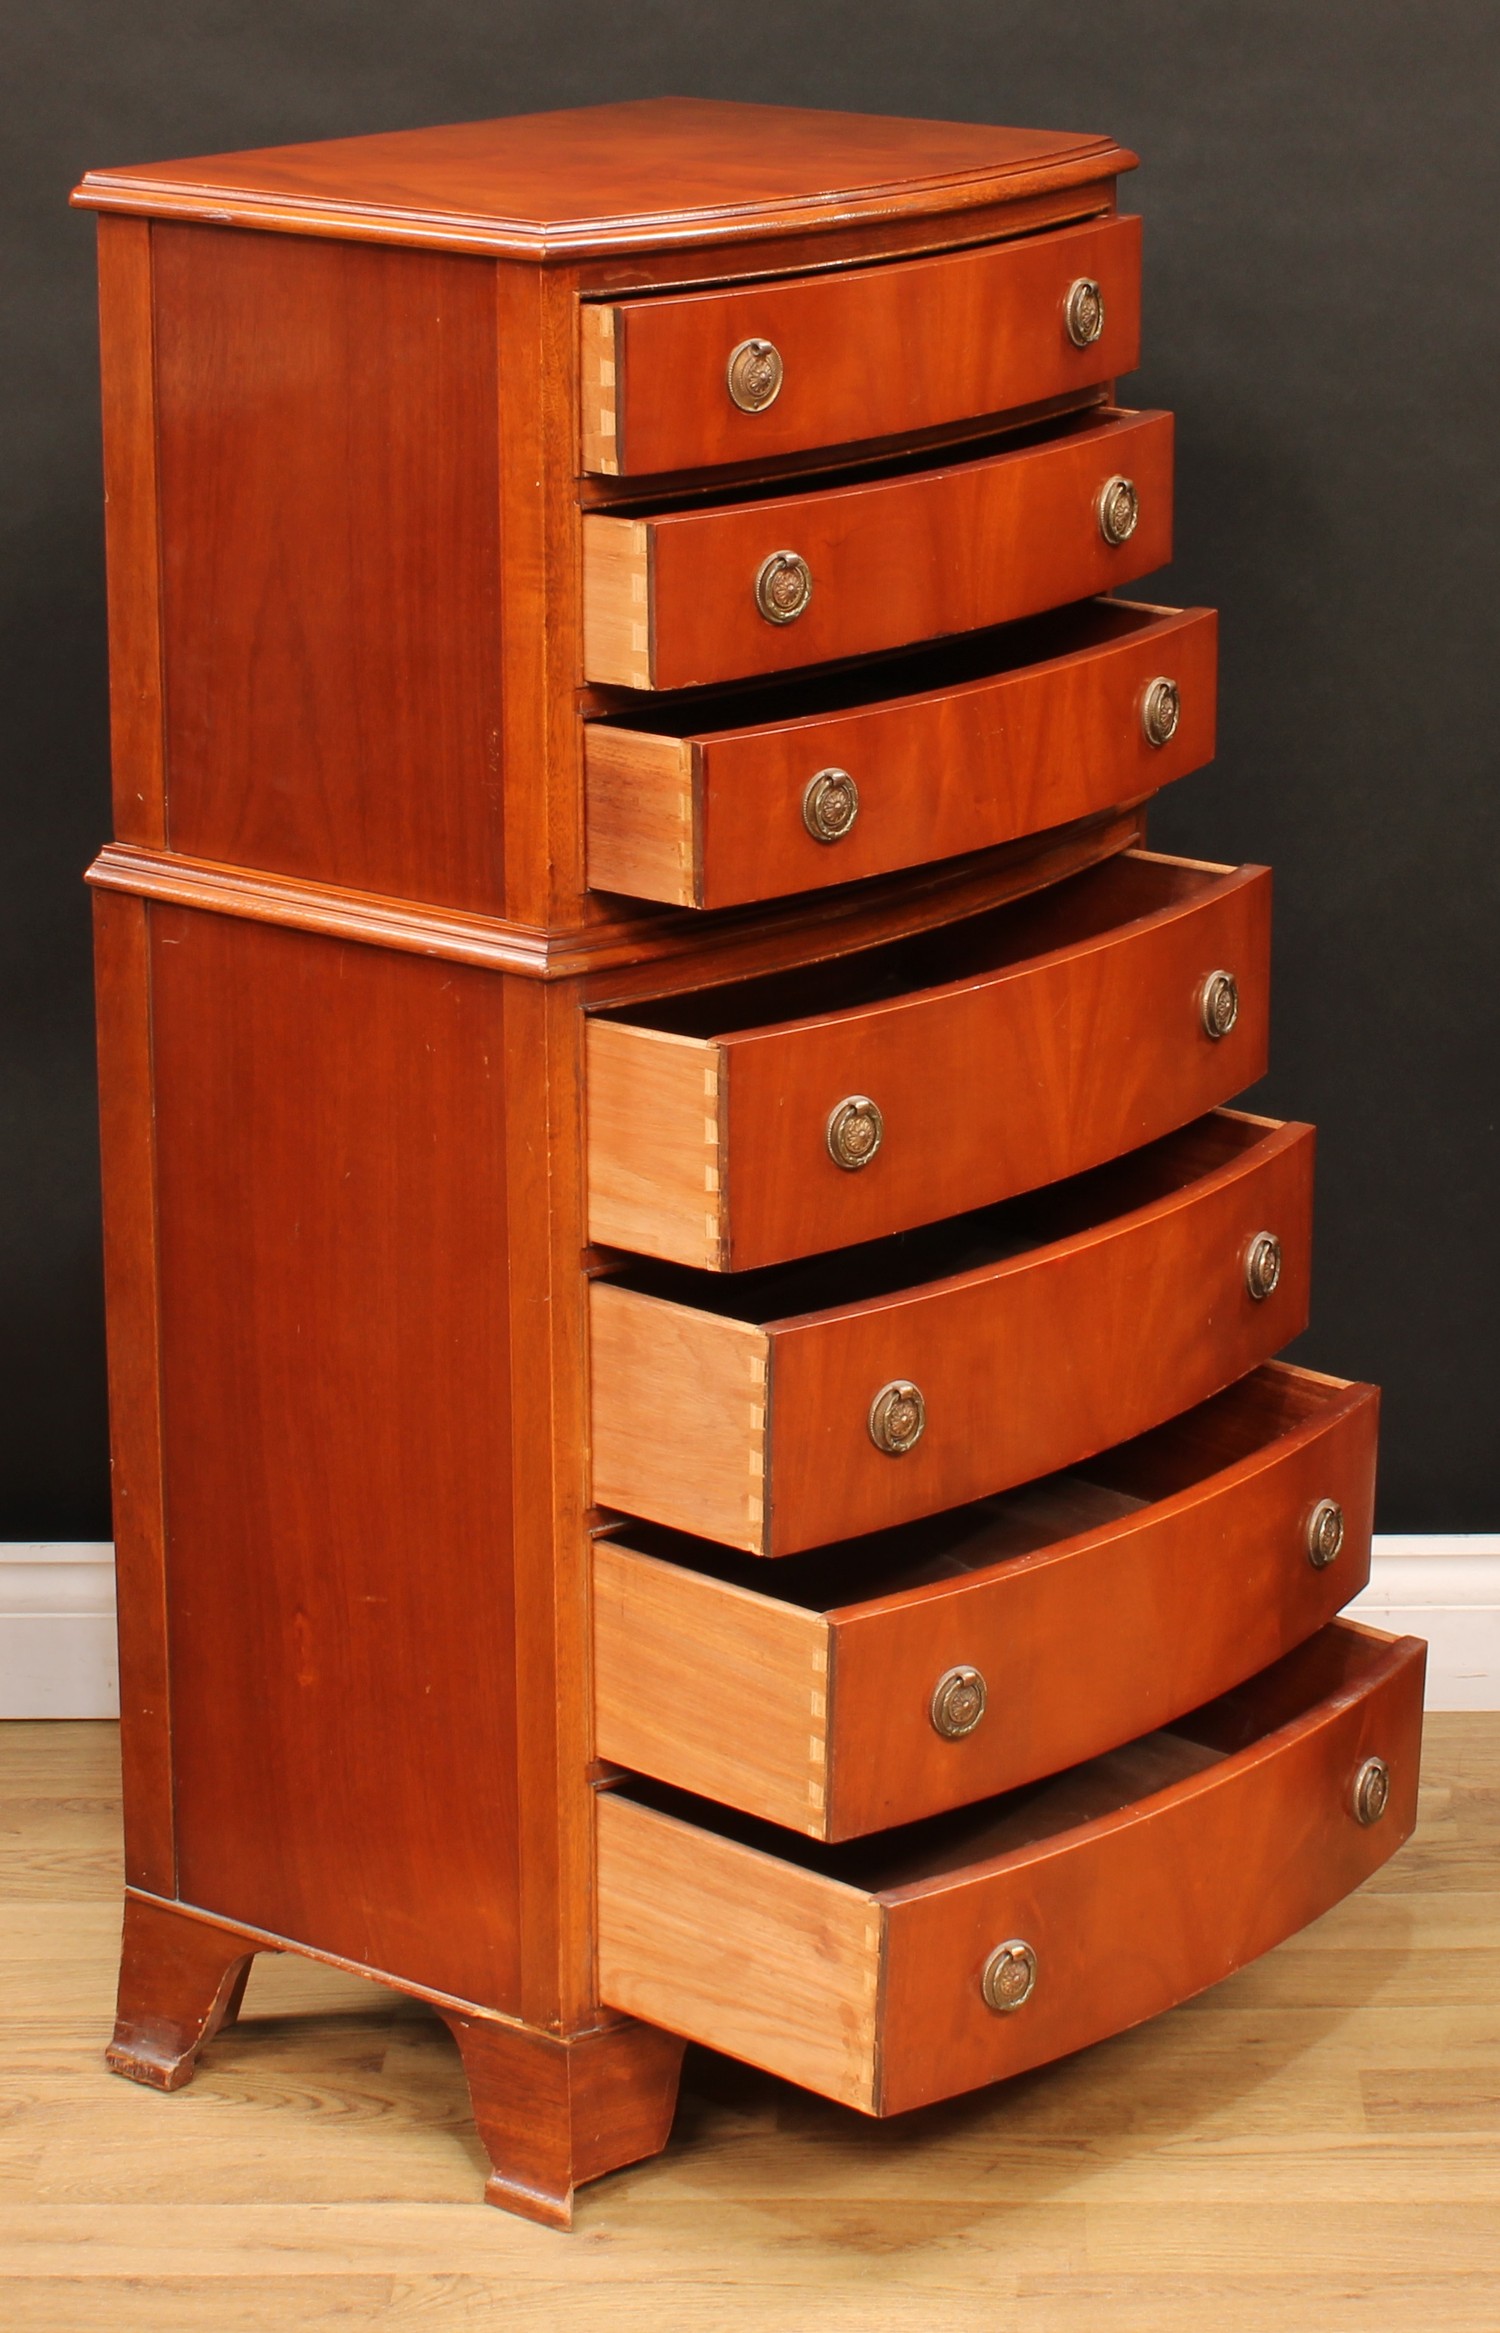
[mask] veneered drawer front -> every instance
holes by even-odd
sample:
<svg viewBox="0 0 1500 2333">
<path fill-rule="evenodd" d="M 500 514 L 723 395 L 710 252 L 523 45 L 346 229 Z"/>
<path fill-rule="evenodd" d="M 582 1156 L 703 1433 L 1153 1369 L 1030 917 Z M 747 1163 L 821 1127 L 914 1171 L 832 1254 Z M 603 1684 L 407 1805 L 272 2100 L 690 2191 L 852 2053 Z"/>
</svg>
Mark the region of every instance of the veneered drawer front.
<svg viewBox="0 0 1500 2333">
<path fill-rule="evenodd" d="M 769 1566 L 636 1522 L 594 1543 L 595 1750 L 603 1758 L 812 1836 L 837 1841 L 908 1822 L 1050 1775 L 1173 1720 L 1273 1661 L 1329 1621 L 1367 1581 L 1378 1411 L 1377 1391 L 1271 1363 L 1184 1416 L 1073 1471 L 972 1507 Z"/>
<path fill-rule="evenodd" d="M 729 463 L 751 463 L 823 447 L 915 433 L 1076 393 L 1133 370 L 1139 359 L 1140 221 L 1119 216 L 1047 234 L 873 268 L 583 307 L 583 468 L 599 473 L 640 475 Z M 1101 325 L 1086 291 L 1071 292 L 1091 284 L 1103 298 Z M 750 341 L 763 344 L 740 359 L 731 388 L 731 363 Z"/>
<path fill-rule="evenodd" d="M 591 1284 L 593 1501 L 756 1554 L 791 1554 L 960 1505 L 1075 1463 L 1179 1413 L 1268 1359 L 1306 1325 L 1311 1227 L 1313 1131 L 1221 1112 L 1078 1181 L 901 1239 L 729 1281 L 662 1265 Z M 1267 1294 L 1251 1295 L 1249 1264 L 1264 1233 L 1276 1241 L 1280 1276 Z M 912 1436 L 917 1403 L 890 1388 L 915 1388 L 924 1422 Z"/>
<path fill-rule="evenodd" d="M 811 891 L 997 845 L 1145 797 L 1213 758 L 1215 736 L 1217 616 L 1208 609 L 1177 611 L 1106 600 L 909 659 L 877 684 L 905 692 L 854 704 L 848 675 L 818 695 L 816 683 L 781 692 L 790 701 L 772 717 L 765 699 L 741 707 L 743 722 L 699 705 L 645 728 L 598 721 L 585 725 L 588 875 L 593 888 L 708 910 Z M 1161 741 L 1160 699 L 1147 700 L 1161 680 L 1176 690 L 1176 726 Z"/>
<path fill-rule="evenodd" d="M 965 925 L 784 977 L 666 1000 L 644 1019 L 594 1019 L 587 1032 L 590 1239 L 708 1269 L 749 1269 L 886 1235 L 1054 1182 L 1149 1141 L 1247 1088 L 1266 1070 L 1271 875 L 1130 852 Z M 798 1019 L 736 1028 L 735 1019 L 756 1021 L 796 1000 Z"/>
<path fill-rule="evenodd" d="M 1165 413 L 1115 415 L 969 462 L 920 467 L 796 495 L 676 509 L 638 517 L 589 514 L 583 520 L 585 678 L 598 683 L 662 690 L 700 685 L 851 657 L 1002 623 L 1096 595 L 1162 567 L 1172 555 L 1172 417 Z M 811 588 L 804 611 L 786 622 L 767 618 L 757 601 L 758 578 L 787 554 L 805 565 Z M 1132 483 L 1138 516 L 1125 540 L 1107 540 L 1100 511 L 1114 479 Z"/>
<path fill-rule="evenodd" d="M 1142 2021 L 1213 1984 L 1323 1913 L 1367 1878 L 1411 1833 L 1416 1813 L 1425 1646 L 1337 1622 L 1236 1690 L 1168 1729 L 1028 1790 L 869 1840 L 817 1847 L 645 1782 L 600 1792 L 597 1807 L 598 1972 L 602 2001 L 874 2114 L 902 2112 L 1050 2061 Z"/>
</svg>

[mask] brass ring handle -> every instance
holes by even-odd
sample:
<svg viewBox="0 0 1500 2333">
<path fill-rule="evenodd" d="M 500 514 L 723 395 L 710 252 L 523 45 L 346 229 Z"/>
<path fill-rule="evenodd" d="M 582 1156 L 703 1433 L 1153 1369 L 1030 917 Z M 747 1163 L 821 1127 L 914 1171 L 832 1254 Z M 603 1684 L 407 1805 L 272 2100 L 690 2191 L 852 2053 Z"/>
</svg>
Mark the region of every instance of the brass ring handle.
<svg viewBox="0 0 1500 2333">
<path fill-rule="evenodd" d="M 1308 1560 L 1315 1569 L 1325 1569 L 1335 1561 L 1344 1543 L 1346 1529 L 1344 1513 L 1340 1504 L 1330 1498 L 1323 1498 L 1316 1503 L 1307 1517 L 1305 1529 L 1305 1544 Z"/>
<path fill-rule="evenodd" d="M 1206 976 L 1199 989 L 1199 1006 L 1201 1022 L 1206 1035 L 1218 1043 L 1235 1028 L 1239 1014 L 1240 1004 L 1237 982 L 1232 974 L 1224 970 L 1215 970 Z"/>
<path fill-rule="evenodd" d="M 757 573 L 754 589 L 756 604 L 762 616 L 771 623 L 782 625 L 793 622 L 805 612 L 812 595 L 812 576 L 806 561 L 794 551 L 783 550 L 771 553 L 762 563 Z"/>
<path fill-rule="evenodd" d="M 925 1430 L 925 1401 L 920 1389 L 910 1381 L 896 1380 L 882 1387 L 872 1401 L 868 1418 L 868 1432 L 877 1449 L 894 1457 L 904 1456 L 916 1445 Z"/>
<path fill-rule="evenodd" d="M 1354 1775 L 1351 1790 L 1352 1811 L 1360 1825 L 1369 1826 L 1379 1821 L 1386 1811 L 1389 1802 L 1391 1786 L 1390 1770 L 1385 1760 L 1378 1756 L 1370 1756 L 1363 1761 Z"/>
<path fill-rule="evenodd" d="M 817 773 L 807 785 L 802 798 L 802 817 L 808 831 L 818 842 L 830 844 L 842 839 L 852 828 L 859 811 L 858 789 L 852 776 L 841 768 L 829 767 Z"/>
<path fill-rule="evenodd" d="M 1283 1260 L 1281 1243 L 1273 1233 L 1264 1231 L 1254 1235 L 1245 1252 L 1245 1280 L 1249 1296 L 1256 1302 L 1265 1301 L 1273 1294 L 1280 1281 Z"/>
<path fill-rule="evenodd" d="M 749 338 L 738 344 L 729 357 L 725 375 L 729 394 L 736 407 L 749 414 L 761 412 L 771 405 L 780 393 L 784 376 L 783 360 L 775 344 L 763 339 Z"/>
<path fill-rule="evenodd" d="M 869 1165 L 882 1146 L 884 1129 L 883 1116 L 877 1104 L 866 1095 L 853 1095 L 840 1102 L 830 1114 L 826 1128 L 826 1145 L 835 1165 L 848 1172 L 858 1171 Z"/>
<path fill-rule="evenodd" d="M 961 1665 L 949 1669 L 939 1679 L 931 1697 L 929 1715 L 934 1729 L 943 1739 L 960 1740 L 971 1734 L 983 1719 L 987 1706 L 987 1686 L 982 1673 L 970 1666 Z"/>
<path fill-rule="evenodd" d="M 997 1946 L 986 1959 L 981 1977 L 981 1989 L 986 2005 L 996 2014 L 1009 2014 L 1021 2008 L 1034 1992 L 1038 1974 L 1037 1954 L 1030 1944 L 1014 1937 Z"/>
<path fill-rule="evenodd" d="M 1098 341 L 1104 328 L 1105 306 L 1101 288 L 1097 281 L 1087 278 L 1078 278 L 1069 286 L 1064 303 L 1064 323 L 1068 338 L 1078 349 L 1085 349 Z"/>
<path fill-rule="evenodd" d="M 1136 530 L 1140 513 L 1139 495 L 1134 481 L 1116 474 L 1105 482 L 1098 495 L 1096 509 L 1099 528 L 1104 540 L 1112 547 L 1123 545 Z"/>
<path fill-rule="evenodd" d="M 1177 683 L 1167 676 L 1158 676 L 1148 683 L 1142 695 L 1140 711 L 1141 727 L 1147 743 L 1154 749 L 1160 749 L 1170 742 L 1179 727 L 1181 711 L 1180 692 Z"/>
</svg>

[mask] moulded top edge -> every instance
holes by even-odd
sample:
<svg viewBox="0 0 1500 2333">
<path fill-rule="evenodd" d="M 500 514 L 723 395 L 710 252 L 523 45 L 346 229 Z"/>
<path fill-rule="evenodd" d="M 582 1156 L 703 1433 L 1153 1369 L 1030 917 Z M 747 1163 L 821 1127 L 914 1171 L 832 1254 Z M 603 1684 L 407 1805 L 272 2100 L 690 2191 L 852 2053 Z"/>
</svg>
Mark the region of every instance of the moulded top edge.
<svg viewBox="0 0 1500 2333">
<path fill-rule="evenodd" d="M 729 241 L 773 233 L 812 233 L 854 223 L 968 209 L 1113 175 L 1135 166 L 1135 156 L 1105 137 L 689 99 L 658 99 L 88 172 L 71 199 L 81 207 L 303 233 L 473 249 L 540 259 Z"/>
</svg>

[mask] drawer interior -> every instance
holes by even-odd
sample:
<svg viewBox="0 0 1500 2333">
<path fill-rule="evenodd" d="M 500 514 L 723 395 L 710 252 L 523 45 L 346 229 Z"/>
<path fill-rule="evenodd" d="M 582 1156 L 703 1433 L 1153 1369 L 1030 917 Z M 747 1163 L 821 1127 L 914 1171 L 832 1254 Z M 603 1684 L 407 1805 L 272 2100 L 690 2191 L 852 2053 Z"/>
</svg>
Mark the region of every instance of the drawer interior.
<svg viewBox="0 0 1500 2333">
<path fill-rule="evenodd" d="M 1291 1725 L 1332 1699 L 1356 1692 L 1388 1660 L 1392 1639 L 1344 1622 L 1330 1625 L 1249 1681 L 1167 1727 L 1063 1772 L 996 1798 L 866 1837 L 833 1843 L 819 1841 L 637 1776 L 611 1786 L 630 1800 L 872 1896 L 883 1897 L 926 1886 L 1079 1828 L 1179 1785 Z"/>
<path fill-rule="evenodd" d="M 621 1008 L 598 1017 L 684 1036 L 709 1040 L 791 1022 L 812 1020 L 974 980 L 1046 954 L 1084 946 L 1092 939 L 1207 894 L 1233 870 L 1130 851 L 1119 854 L 1041 891 L 963 920 L 876 947 L 791 970 Z"/>
<path fill-rule="evenodd" d="M 774 1565 L 663 1526 L 633 1521 L 613 1535 L 624 1546 L 800 1609 L 833 1616 L 876 1599 L 895 1597 L 973 1576 L 1186 1492 L 1281 1440 L 1349 1397 L 1347 1385 L 1273 1362 L 1169 1423 L 1071 1468 L 1008 1493 L 776 1561 Z"/>
<path fill-rule="evenodd" d="M 727 1275 L 676 1264 L 645 1262 L 609 1275 L 624 1287 L 720 1317 L 765 1323 L 835 1309 L 986 1269 L 1014 1255 L 1061 1240 L 1184 1193 L 1220 1171 L 1231 1169 L 1279 1128 L 1240 1113 L 1217 1111 L 1135 1152 L 1035 1193 L 887 1238 L 786 1264 Z"/>
</svg>

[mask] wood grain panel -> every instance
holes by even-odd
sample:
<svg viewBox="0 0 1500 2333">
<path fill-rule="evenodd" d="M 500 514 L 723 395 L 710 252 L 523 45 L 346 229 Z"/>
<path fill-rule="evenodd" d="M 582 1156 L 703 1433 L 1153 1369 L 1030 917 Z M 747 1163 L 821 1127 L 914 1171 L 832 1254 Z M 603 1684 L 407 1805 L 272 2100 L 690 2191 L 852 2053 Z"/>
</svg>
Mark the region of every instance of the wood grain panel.
<svg viewBox="0 0 1500 2333">
<path fill-rule="evenodd" d="M 597 1854 L 600 1991 L 605 2001 L 689 2038 L 713 2037 L 712 2046 L 871 2112 L 875 2106 L 881 1946 L 881 1909 L 861 1893 L 640 1806 L 621 1793 L 599 1793 Z"/>
<path fill-rule="evenodd" d="M 866 654 L 1021 618 L 1114 588 L 1167 564 L 1172 540 L 1172 419 L 1146 412 L 1064 423 L 1042 442 L 958 463 L 948 461 L 791 495 L 626 517 L 587 515 L 583 521 L 585 677 L 600 683 L 671 690 Z M 780 625 L 763 618 L 755 602 L 755 581 L 765 559 L 788 549 L 806 561 L 812 577 L 812 597 L 800 618 Z M 1132 477 L 1140 497 L 1140 520 L 1124 545 L 1108 544 L 1098 524 L 1098 499 L 1107 481 L 1116 474 Z"/>
<path fill-rule="evenodd" d="M 597 720 L 585 725 L 589 881 L 597 888 L 709 910 L 818 890 L 1002 843 L 1149 795 L 1213 758 L 1215 731 L 1217 618 L 1211 610 L 1174 611 L 1109 599 L 912 656 L 887 668 L 877 684 L 867 672 L 793 684 L 730 704 L 652 709 L 650 730 Z M 835 844 L 815 839 L 802 816 L 807 785 L 828 767 L 848 772 L 859 790 L 856 823 Z M 1182 708 L 1177 731 L 1165 747 L 1151 747 L 1140 724 L 1143 693 L 1158 676 L 1175 680 Z"/>
<path fill-rule="evenodd" d="M 122 1748 L 125 1801 L 125 1871 L 128 1882 L 164 1895 L 176 1893 L 176 1852 L 172 1770 L 171 1687 L 161 1401 L 161 1330 L 149 910 L 142 901 L 98 893 L 94 910 L 104 1260 Z"/>
<path fill-rule="evenodd" d="M 807 449 L 907 434 L 1035 403 L 1132 372 L 1139 360 L 1140 222 L 1129 216 L 905 264 L 630 302 L 594 318 L 587 304 L 582 311 L 581 362 L 586 383 L 598 379 L 600 393 L 586 410 L 582 468 L 636 476 L 727 463 L 770 460 Z M 756 413 L 740 409 L 725 378 L 731 353 L 749 338 L 772 342 L 785 365 L 776 399 Z M 1101 284 L 1105 327 L 1096 341 L 1080 350 L 1064 328 L 1068 287 L 1081 277 Z M 610 379 L 602 379 L 599 357 L 606 348 Z"/>
<path fill-rule="evenodd" d="M 1172 1720 L 1276 1659 L 1329 1621 L 1367 1580 L 1378 1406 L 1376 1391 L 1272 1364 L 1140 1441 L 1006 1497 L 775 1565 L 730 1561 L 705 1543 L 630 1525 L 595 1547 L 596 1746 L 606 1758 L 816 1837 L 844 1839 L 917 1819 L 1059 1771 Z M 976 1730 L 956 1742 L 938 1735 L 929 1716 L 936 1681 L 955 1666 L 979 1669 L 989 1705 Z M 1307 1516 L 1324 1497 L 1342 1504 L 1346 1536 L 1336 1561 L 1316 1570 L 1306 1556 Z"/>
<path fill-rule="evenodd" d="M 1153 1139 L 1249 1086 L 1265 1072 L 1269 1009 L 1270 876 L 1264 869 L 1221 869 L 1132 852 L 926 943 L 764 982 L 663 1001 L 645 1021 L 592 1021 L 589 1033 L 590 1230 L 595 1241 L 708 1268 L 748 1269 L 885 1235 L 1062 1178 Z M 883 1116 L 883 1141 L 869 1164 L 852 1173 L 834 1162 L 826 1135 L 832 1114 L 849 1095 L 872 1096 Z M 1229 970 L 1239 989 L 1239 1016 L 1227 1036 L 1212 1038 L 1203 1024 L 1202 985 L 1215 970 Z"/>
<path fill-rule="evenodd" d="M 824 1835 L 829 1767 L 830 1629 L 822 1616 L 601 1538 L 594 1544 L 593 1573 L 595 1746 L 599 1756 L 818 1836 Z"/>
<path fill-rule="evenodd" d="M 100 342 L 110 674 L 110 716 L 114 833 L 121 840 L 159 847 L 167 837 L 162 649 L 162 588 L 159 520 L 151 227 L 143 220 L 100 218 L 98 230 Z"/>
<path fill-rule="evenodd" d="M 493 912 L 501 905 L 496 334 L 493 271 L 483 262 L 168 225 L 153 230 L 165 603 L 170 840 L 176 851 L 448 906 Z"/>
<path fill-rule="evenodd" d="M 595 1501 L 753 1553 L 784 1555 L 938 1512 L 1076 1463 L 1189 1407 L 1266 1360 L 1306 1324 L 1311 1232 L 1312 1130 L 1220 1112 L 1109 1167 L 1008 1206 L 828 1258 L 729 1280 L 649 1265 L 592 1286 Z M 867 1427 L 873 1397 L 895 1380 L 915 1381 L 927 1404 L 923 1437 L 900 1458 L 877 1449 Z M 1256 1302 L 1245 1288 L 1245 1253 L 1263 1229 L 1279 1235 L 1285 1259 L 1276 1292 Z M 745 1377 L 768 1357 L 767 1389 L 746 1401 Z"/>
<path fill-rule="evenodd" d="M 501 1253 L 507 1217 L 501 984 L 487 975 L 175 909 L 153 909 L 152 949 L 178 1865 L 182 1895 L 205 1910 L 511 2012 L 518 1986 L 516 1687 L 508 1433 L 508 1307 Z"/>
<path fill-rule="evenodd" d="M 760 1545 L 766 1504 L 768 1339 L 757 1325 L 708 1317 L 597 1279 L 590 1288 L 592 1498 L 598 1505 L 654 1514 L 640 1503 L 646 1497 L 670 1509 L 658 1518 L 681 1528 L 704 1530 L 698 1516 L 714 1518 L 704 1534 L 747 1549 Z"/>
</svg>

